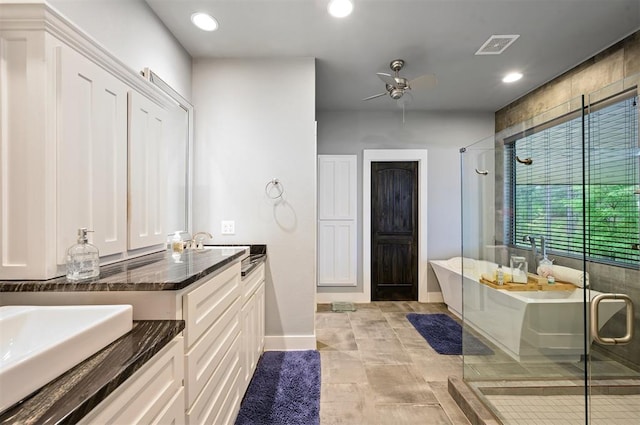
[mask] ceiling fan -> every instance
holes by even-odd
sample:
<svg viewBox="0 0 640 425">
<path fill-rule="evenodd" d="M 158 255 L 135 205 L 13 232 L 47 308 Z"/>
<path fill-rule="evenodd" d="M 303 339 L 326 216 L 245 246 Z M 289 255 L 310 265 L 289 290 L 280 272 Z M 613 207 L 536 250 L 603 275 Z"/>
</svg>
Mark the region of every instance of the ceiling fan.
<svg viewBox="0 0 640 425">
<path fill-rule="evenodd" d="M 405 63 L 403 59 L 394 59 L 389 65 L 394 74 L 380 73 L 375 73 L 385 84 L 386 91 L 382 93 L 377 94 L 367 97 L 361 100 L 365 101 L 380 97 L 388 94 L 392 99 L 396 100 L 404 106 L 405 100 L 411 100 L 403 96 L 411 97 L 410 90 L 415 89 L 424 89 L 432 87 L 436 85 L 437 81 L 436 77 L 431 74 L 423 75 L 410 80 L 400 76 L 399 72 L 403 67 Z"/>
</svg>

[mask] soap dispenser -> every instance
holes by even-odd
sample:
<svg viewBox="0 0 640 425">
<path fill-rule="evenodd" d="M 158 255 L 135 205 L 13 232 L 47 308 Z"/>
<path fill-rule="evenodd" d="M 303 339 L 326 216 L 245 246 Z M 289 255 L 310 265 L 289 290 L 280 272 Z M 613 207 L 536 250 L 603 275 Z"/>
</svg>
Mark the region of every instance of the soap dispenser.
<svg viewBox="0 0 640 425">
<path fill-rule="evenodd" d="M 77 244 L 72 245 L 67 251 L 67 279 L 74 281 L 80 281 L 95 278 L 99 276 L 99 253 L 98 248 L 88 242 L 87 234 L 89 231 L 85 228 L 79 228 L 78 235 Z"/>
</svg>

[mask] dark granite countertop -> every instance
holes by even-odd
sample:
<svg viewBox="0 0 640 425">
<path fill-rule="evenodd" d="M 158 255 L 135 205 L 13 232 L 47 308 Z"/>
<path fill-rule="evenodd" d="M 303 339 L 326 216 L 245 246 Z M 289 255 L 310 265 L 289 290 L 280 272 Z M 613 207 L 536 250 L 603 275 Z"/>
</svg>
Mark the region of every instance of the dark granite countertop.
<svg viewBox="0 0 640 425">
<path fill-rule="evenodd" d="M 241 269 L 241 273 L 242 279 L 248 275 L 262 263 L 266 262 L 266 254 L 258 253 L 260 254 L 253 254 L 252 252 L 249 256 L 242 260 Z"/>
<path fill-rule="evenodd" d="M 8 409 L 0 415 L 0 425 L 11 424 L 75 424 L 88 413 L 179 334 L 184 330 L 185 321 L 134 321 L 132 330 L 111 344 Z"/>
<path fill-rule="evenodd" d="M 185 250 L 178 259 L 174 259 L 171 252 L 164 251 L 100 267 L 100 277 L 88 281 L 78 282 L 72 282 L 63 277 L 48 280 L 0 281 L 0 292 L 44 292 L 48 291 L 65 292 L 106 291 L 146 291 L 179 290 L 200 279 L 223 268 L 230 263 L 248 256 L 250 250 L 242 247 L 230 247 L 226 249 Z"/>
</svg>

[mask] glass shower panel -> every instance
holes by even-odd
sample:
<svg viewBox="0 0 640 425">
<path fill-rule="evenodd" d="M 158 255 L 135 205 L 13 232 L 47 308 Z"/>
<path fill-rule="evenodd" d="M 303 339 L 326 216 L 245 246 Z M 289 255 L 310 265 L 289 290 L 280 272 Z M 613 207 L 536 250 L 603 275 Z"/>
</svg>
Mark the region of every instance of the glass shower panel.
<svg viewBox="0 0 640 425">
<path fill-rule="evenodd" d="M 591 293 L 591 318 L 588 364 L 590 424 L 636 424 L 640 414 L 640 340 L 638 333 L 640 321 L 640 169 L 638 89 L 639 75 L 618 82 L 588 96 L 587 142 L 586 147 L 587 166 L 586 195 L 587 219 L 587 268 Z"/>
<path fill-rule="evenodd" d="M 462 213 L 462 256 L 463 378 L 505 424 L 517 424 L 527 417 L 531 423 L 585 423 L 587 418 L 586 377 L 586 301 L 590 295 L 578 284 L 584 269 L 583 148 L 584 103 L 582 98 L 576 98 L 532 119 L 502 131 L 494 137 L 483 140 L 461 149 Z M 554 265 L 545 267 L 545 255 Z M 526 269 L 514 267 L 525 262 Z M 510 407 L 515 404 L 521 407 L 516 411 Z"/>
</svg>

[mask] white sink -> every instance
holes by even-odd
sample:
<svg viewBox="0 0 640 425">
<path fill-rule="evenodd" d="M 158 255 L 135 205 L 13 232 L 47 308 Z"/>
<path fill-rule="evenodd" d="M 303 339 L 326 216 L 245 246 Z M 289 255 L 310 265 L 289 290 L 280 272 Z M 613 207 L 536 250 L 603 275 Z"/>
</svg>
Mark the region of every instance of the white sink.
<svg viewBox="0 0 640 425">
<path fill-rule="evenodd" d="M 4 410 L 92 355 L 132 329 L 132 307 L 128 305 L 88 305 L 86 306 L 5 306 L 0 308 L 0 412 Z"/>
</svg>

